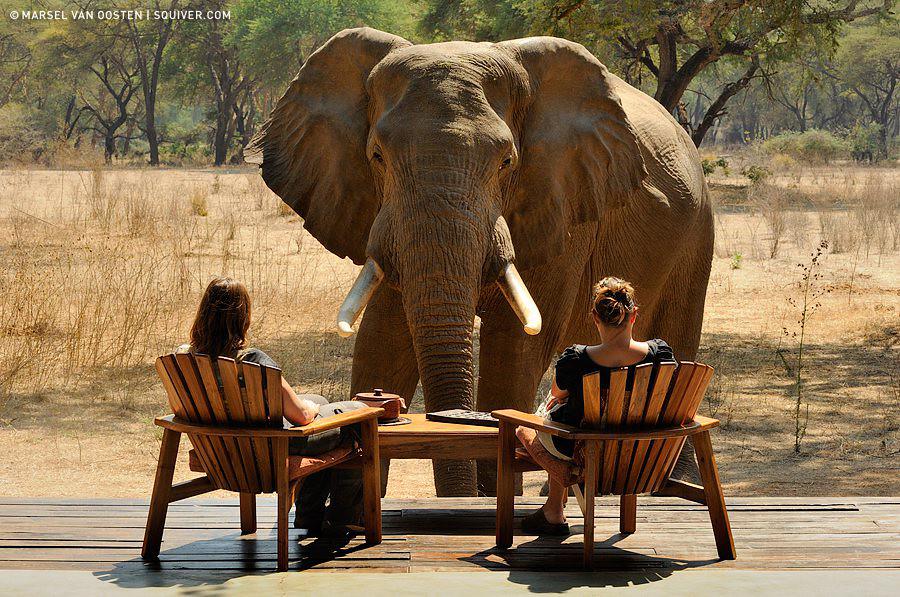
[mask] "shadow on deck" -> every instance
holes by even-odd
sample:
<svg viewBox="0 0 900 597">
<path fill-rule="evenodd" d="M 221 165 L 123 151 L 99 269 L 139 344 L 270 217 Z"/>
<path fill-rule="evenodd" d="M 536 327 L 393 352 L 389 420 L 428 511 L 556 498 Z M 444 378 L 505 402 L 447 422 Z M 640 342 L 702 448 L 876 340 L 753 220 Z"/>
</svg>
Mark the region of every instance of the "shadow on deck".
<svg viewBox="0 0 900 597">
<path fill-rule="evenodd" d="M 678 571 L 843 569 L 874 568 L 900 570 L 900 498 L 735 498 L 728 501 L 738 560 L 728 562 L 718 560 L 706 508 L 670 498 L 639 498 L 636 534 L 619 535 L 617 501 L 598 499 L 595 571 L 588 576 L 581 570 L 581 518 L 576 505 L 568 509 L 574 535 L 561 539 L 516 535 L 512 549 L 502 551 L 494 546 L 494 506 L 490 498 L 458 498 L 384 501 L 384 543 L 368 547 L 361 541 L 299 540 L 299 534 L 292 535 L 289 577 L 307 577 L 307 590 L 325 578 L 320 575 L 296 575 L 296 571 L 340 571 L 361 573 L 412 572 L 434 573 L 492 571 L 504 572 L 502 579 L 531 592 L 558 591 L 576 587 L 644 585 L 676 576 Z M 258 510 L 259 532 L 241 537 L 237 500 L 190 500 L 171 505 L 159 561 L 148 563 L 139 558 L 147 507 L 146 501 L 110 499 L 81 500 L 0 498 L 0 570 L 84 571 L 100 586 L 124 588 L 161 587 L 215 587 L 242 577 L 274 574 L 276 556 L 274 499 L 260 498 Z M 516 517 L 529 513 L 540 501 L 536 498 L 517 498 Z"/>
</svg>

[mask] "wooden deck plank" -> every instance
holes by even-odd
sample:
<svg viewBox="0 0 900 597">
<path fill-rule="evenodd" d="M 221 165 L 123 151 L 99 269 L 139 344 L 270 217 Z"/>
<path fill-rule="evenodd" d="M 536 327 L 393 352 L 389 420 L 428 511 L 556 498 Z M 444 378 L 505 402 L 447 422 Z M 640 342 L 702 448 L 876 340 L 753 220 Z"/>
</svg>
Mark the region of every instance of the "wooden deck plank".
<svg viewBox="0 0 900 597">
<path fill-rule="evenodd" d="M 900 498 L 735 498 L 728 501 L 739 559 L 733 562 L 719 561 L 705 508 L 670 498 L 640 498 L 638 507 L 639 531 L 633 535 L 619 536 L 617 502 L 608 498 L 597 499 L 596 564 L 599 570 L 671 570 L 695 567 L 758 569 L 849 568 L 900 568 Z M 257 534 L 240 537 L 237 500 L 192 500 L 171 505 L 159 563 L 144 563 L 139 556 L 148 503 L 140 500 L 38 500 L 0 498 L 0 569 L 26 569 L 89 570 L 104 574 L 164 570 L 272 572 L 276 555 L 274 501 L 264 498 L 259 501 Z M 575 505 L 568 509 L 574 534 L 563 542 L 515 534 L 512 548 L 504 552 L 494 546 L 494 500 L 482 498 L 452 498 L 437 500 L 384 500 L 384 543 L 366 548 L 358 538 L 341 548 L 327 542 L 299 541 L 299 531 L 291 530 L 290 569 L 379 571 L 392 572 L 455 570 L 580 570 L 581 557 L 581 527 L 583 520 Z M 539 498 L 518 498 L 514 512 L 518 518 L 532 511 L 540 502 Z"/>
</svg>

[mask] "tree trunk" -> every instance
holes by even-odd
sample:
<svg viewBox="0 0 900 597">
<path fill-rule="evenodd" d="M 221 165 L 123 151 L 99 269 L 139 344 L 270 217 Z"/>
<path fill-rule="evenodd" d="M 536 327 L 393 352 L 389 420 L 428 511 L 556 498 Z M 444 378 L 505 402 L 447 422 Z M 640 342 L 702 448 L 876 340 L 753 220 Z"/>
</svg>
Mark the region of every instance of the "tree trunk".
<svg viewBox="0 0 900 597">
<path fill-rule="evenodd" d="M 160 162 L 159 157 L 159 148 L 157 132 L 155 125 L 155 91 L 151 94 L 145 94 L 145 132 L 149 146 L 149 164 L 152 166 L 158 166 Z"/>
<path fill-rule="evenodd" d="M 220 107 L 217 112 L 216 125 L 214 140 L 214 166 L 220 166 L 225 164 L 227 157 L 227 137 L 230 112 L 227 112 Z"/>
<path fill-rule="evenodd" d="M 758 57 L 754 56 L 750 65 L 743 75 L 739 80 L 729 83 L 725 86 L 720 94 L 708 109 L 702 121 L 694 130 L 691 134 L 695 146 L 699 147 L 708 131 L 719 118 L 726 113 L 725 108 L 726 103 L 736 94 L 748 86 L 759 67 Z"/>
<path fill-rule="evenodd" d="M 116 154 L 115 141 L 115 131 L 108 129 L 104 136 L 104 162 L 109 165 L 112 161 L 112 157 Z"/>
</svg>

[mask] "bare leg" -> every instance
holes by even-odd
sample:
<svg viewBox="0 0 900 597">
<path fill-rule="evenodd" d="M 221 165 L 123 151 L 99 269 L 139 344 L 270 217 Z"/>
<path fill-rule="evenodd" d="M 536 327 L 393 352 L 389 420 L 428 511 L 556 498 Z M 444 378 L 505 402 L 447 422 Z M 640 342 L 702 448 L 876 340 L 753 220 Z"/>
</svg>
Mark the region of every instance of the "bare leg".
<svg viewBox="0 0 900 597">
<path fill-rule="evenodd" d="M 567 488 L 549 477 L 549 491 L 546 502 L 542 507 L 544 515 L 548 522 L 555 524 L 565 523 L 566 519 L 564 510 L 567 499 Z"/>
<path fill-rule="evenodd" d="M 576 234 L 572 253 L 577 255 L 577 259 L 554 264 L 524 273 L 523 278 L 537 304 L 543 319 L 542 332 L 536 336 L 526 335 L 519 320 L 498 290 L 485 296 L 480 311 L 482 322 L 481 328 L 477 396 L 477 408 L 483 412 L 503 408 L 513 408 L 525 412 L 533 412 L 537 389 L 562 339 L 570 327 L 572 310 L 583 283 L 572 283 L 583 278 L 584 263 L 588 258 L 590 229 L 585 229 Z M 478 461 L 478 489 L 480 495 L 493 495 L 496 490 L 496 466 L 494 462 Z M 521 474 L 516 482 L 521 493 Z"/>
</svg>

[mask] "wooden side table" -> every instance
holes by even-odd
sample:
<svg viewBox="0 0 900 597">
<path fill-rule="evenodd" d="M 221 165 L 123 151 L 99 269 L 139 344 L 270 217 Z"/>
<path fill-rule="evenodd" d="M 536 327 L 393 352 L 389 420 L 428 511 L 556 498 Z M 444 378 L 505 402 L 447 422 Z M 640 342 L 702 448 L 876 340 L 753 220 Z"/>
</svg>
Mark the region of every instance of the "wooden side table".
<svg viewBox="0 0 900 597">
<path fill-rule="evenodd" d="M 424 414 L 403 414 L 413 422 L 405 425 L 387 426 L 379 426 L 378 430 L 380 447 L 380 456 L 384 459 L 450 459 L 454 460 L 481 459 L 497 460 L 498 451 L 498 429 L 493 427 L 440 422 L 427 420 Z"/>
</svg>

